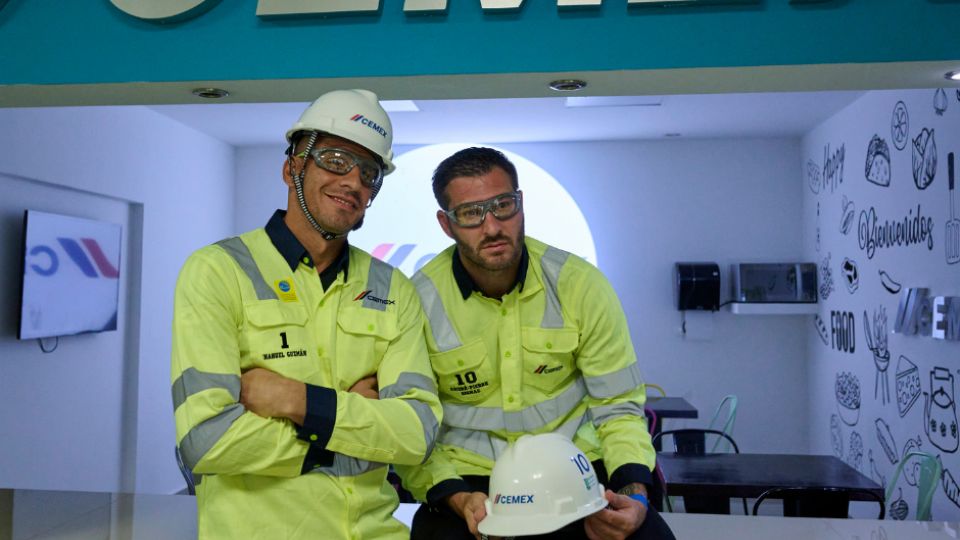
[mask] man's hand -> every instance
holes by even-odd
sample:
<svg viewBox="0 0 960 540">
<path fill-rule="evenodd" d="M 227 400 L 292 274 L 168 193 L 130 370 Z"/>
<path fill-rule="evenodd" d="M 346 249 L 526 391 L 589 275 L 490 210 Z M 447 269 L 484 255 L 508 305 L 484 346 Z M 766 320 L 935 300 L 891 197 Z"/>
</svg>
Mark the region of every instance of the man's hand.
<svg viewBox="0 0 960 540">
<path fill-rule="evenodd" d="M 454 512 L 466 521 L 469 531 L 479 540 L 481 536 L 478 530 L 477 526 L 480 521 L 486 517 L 486 513 L 485 502 L 487 498 L 486 494 L 482 492 L 459 492 L 452 495 L 447 498 L 447 503 Z"/>
<path fill-rule="evenodd" d="M 379 397 L 378 381 L 376 375 L 371 375 L 356 382 L 349 390 L 349 392 L 357 393 L 369 399 L 378 399 Z"/>
<path fill-rule="evenodd" d="M 306 385 L 302 382 L 290 379 L 263 368 L 254 368 L 242 374 L 241 381 L 240 403 L 247 409 L 258 415 L 269 418 L 287 418 L 299 425 L 303 424 L 306 407 Z"/>
<path fill-rule="evenodd" d="M 590 540 L 622 540 L 626 538 L 641 526 L 647 515 L 647 508 L 639 501 L 633 499 L 628 496 L 615 493 L 607 489 L 605 497 L 609 503 L 608 507 L 587 517 L 584 522 L 586 534 Z"/>
</svg>

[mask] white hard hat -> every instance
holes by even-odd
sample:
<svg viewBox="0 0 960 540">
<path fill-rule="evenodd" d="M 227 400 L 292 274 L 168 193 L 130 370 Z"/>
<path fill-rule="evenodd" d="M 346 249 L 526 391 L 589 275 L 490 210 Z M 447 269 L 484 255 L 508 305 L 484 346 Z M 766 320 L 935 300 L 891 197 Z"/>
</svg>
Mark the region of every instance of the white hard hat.
<svg viewBox="0 0 960 540">
<path fill-rule="evenodd" d="M 392 144 L 392 124 L 386 112 L 380 105 L 376 94 L 368 90 L 355 89 L 332 91 L 322 95 L 303 112 L 299 119 L 286 133 L 286 140 L 292 143 L 294 135 L 301 131 L 319 131 L 351 141 L 362 146 L 379 157 L 383 162 L 385 175 L 394 171 Z"/>
<path fill-rule="evenodd" d="M 500 536 L 533 535 L 550 533 L 572 522 L 594 513 L 607 506 L 604 491 L 588 458 L 567 437 L 554 433 L 522 436 L 497 459 L 490 478 L 490 495 L 485 503 L 487 515 L 479 524 L 479 531 L 485 535 Z"/>
</svg>

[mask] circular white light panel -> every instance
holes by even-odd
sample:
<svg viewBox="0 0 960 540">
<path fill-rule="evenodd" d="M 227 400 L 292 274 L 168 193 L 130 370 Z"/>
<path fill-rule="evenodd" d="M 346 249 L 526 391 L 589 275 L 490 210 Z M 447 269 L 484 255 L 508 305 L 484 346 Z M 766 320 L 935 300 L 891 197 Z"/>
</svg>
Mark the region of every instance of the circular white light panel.
<svg viewBox="0 0 960 540">
<path fill-rule="evenodd" d="M 426 145 L 395 157 L 396 171 L 384 179 L 383 186 L 372 207 L 368 209 L 363 227 L 349 235 L 350 242 L 394 266 L 410 276 L 438 253 L 453 243 L 443 232 L 435 218 L 439 207 L 433 195 L 431 183 L 433 171 L 441 161 L 458 151 L 478 144 L 451 144 Z M 499 148 L 517 168 L 520 188 L 524 193 L 524 209 L 527 235 L 581 257 L 597 266 L 596 248 L 587 221 L 574 200 L 558 181 L 535 163 L 515 153 Z"/>
</svg>

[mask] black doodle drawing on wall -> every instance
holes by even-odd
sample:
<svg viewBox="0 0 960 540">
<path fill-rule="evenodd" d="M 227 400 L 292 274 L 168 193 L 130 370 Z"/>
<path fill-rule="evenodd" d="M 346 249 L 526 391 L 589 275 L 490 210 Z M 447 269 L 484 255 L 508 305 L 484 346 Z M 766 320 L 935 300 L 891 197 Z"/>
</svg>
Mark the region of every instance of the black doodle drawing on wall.
<svg viewBox="0 0 960 540">
<path fill-rule="evenodd" d="M 896 499 L 891 502 L 888 511 L 888 513 L 893 520 L 898 520 L 902 521 L 906 519 L 909 514 L 909 504 L 903 499 L 902 492 L 902 488 L 898 487 L 898 494 Z"/>
<path fill-rule="evenodd" d="M 934 98 L 934 109 L 937 116 L 942 116 L 948 107 L 948 99 L 945 90 L 942 88 L 938 88 L 935 93 Z"/>
<path fill-rule="evenodd" d="M 916 457 L 906 458 L 910 452 L 921 451 L 922 443 L 919 433 L 916 438 L 908 438 L 901 453 L 901 460 L 906 460 L 903 467 L 903 476 L 909 485 L 916 487 L 918 484 L 918 480 L 920 465 Z"/>
<path fill-rule="evenodd" d="M 872 328 L 866 311 L 864 311 L 864 328 L 868 347 L 872 353 L 876 370 L 875 381 L 875 399 L 880 395 L 881 402 L 884 406 L 890 401 L 889 388 L 889 379 L 887 371 L 890 359 L 890 354 L 888 348 L 888 324 L 885 306 L 881 306 L 873 313 L 873 324 Z"/>
<path fill-rule="evenodd" d="M 829 252 L 821 262 L 819 269 L 820 274 L 819 279 L 819 293 L 821 301 L 826 301 L 834 289 L 834 285 L 832 275 L 832 270 L 830 267 L 830 262 L 832 254 Z"/>
<path fill-rule="evenodd" d="M 867 453 L 868 457 L 869 467 L 870 471 L 870 475 L 879 485 L 886 486 L 886 478 L 885 474 L 881 472 L 874 459 L 872 449 L 869 449 Z"/>
<path fill-rule="evenodd" d="M 845 258 L 841 266 L 841 275 L 843 278 L 847 289 L 850 294 L 853 294 L 858 289 L 859 283 L 859 276 L 857 263 L 849 258 Z"/>
<path fill-rule="evenodd" d="M 861 400 L 860 383 L 858 378 L 854 374 L 847 372 L 840 372 L 836 375 L 835 386 L 835 392 L 839 416 L 843 423 L 849 426 L 855 426 L 859 420 Z"/>
<path fill-rule="evenodd" d="M 903 150 L 906 146 L 909 136 L 909 116 L 906 106 L 903 101 L 898 101 L 895 106 L 892 114 L 891 123 L 891 139 L 894 145 L 897 150 Z"/>
<path fill-rule="evenodd" d="M 855 352 L 856 336 L 856 330 L 855 317 L 853 312 L 832 310 L 831 313 L 831 346 L 836 350 L 852 354 Z"/>
<path fill-rule="evenodd" d="M 947 368 L 935 367 L 930 373 L 930 380 L 931 390 L 930 394 L 924 393 L 925 403 L 924 420 L 925 430 L 929 441 L 943 452 L 952 453 L 956 452 L 960 442 L 954 397 L 954 381 L 952 373 Z"/>
<path fill-rule="evenodd" d="M 820 252 L 821 244 L 821 238 L 820 215 L 820 204 L 818 200 L 817 205 L 817 209 L 816 232 L 816 243 L 815 248 L 818 253 Z"/>
<path fill-rule="evenodd" d="M 887 272 L 883 270 L 878 270 L 881 281 L 881 283 L 885 290 L 891 294 L 898 294 L 901 289 L 901 284 L 894 280 L 890 276 Z"/>
<path fill-rule="evenodd" d="M 842 198 L 840 229 L 841 234 L 847 235 L 851 231 L 853 222 L 855 217 L 855 205 L 853 201 L 849 199 L 845 194 Z"/>
<path fill-rule="evenodd" d="M 945 228 L 945 240 L 946 262 L 949 264 L 957 264 L 960 260 L 960 219 L 957 218 L 958 213 L 955 206 L 954 195 L 955 184 L 954 165 L 954 152 L 948 153 L 948 181 L 950 214 L 950 218 L 947 222 Z"/>
<path fill-rule="evenodd" d="M 814 318 L 814 324 L 818 334 L 821 340 L 826 347 L 830 345 L 829 337 L 829 333 L 824 322 L 822 318 L 817 314 Z"/>
<path fill-rule="evenodd" d="M 857 431 L 852 431 L 850 435 L 847 459 L 847 463 L 853 468 L 860 471 L 863 459 L 864 448 L 862 438 Z"/>
<path fill-rule="evenodd" d="M 895 442 L 889 426 L 885 420 L 881 418 L 877 418 L 875 422 L 877 438 L 884 453 L 891 464 L 896 464 L 900 461 L 897 452 L 897 446 Z"/>
<path fill-rule="evenodd" d="M 841 144 L 839 148 L 831 153 L 829 143 L 824 148 L 824 155 L 822 169 L 822 181 L 823 185 L 820 192 L 825 192 L 828 186 L 832 194 L 843 181 L 843 174 L 845 155 L 845 144 Z"/>
<path fill-rule="evenodd" d="M 860 212 L 858 227 L 858 241 L 860 249 L 866 252 L 868 259 L 872 259 L 877 249 L 884 249 L 899 246 L 908 246 L 926 243 L 928 250 L 932 250 L 934 242 L 933 233 L 934 224 L 933 218 L 923 216 L 921 205 L 917 204 L 915 216 L 913 208 L 908 211 L 908 215 L 898 221 L 881 221 L 874 207 Z"/>
<path fill-rule="evenodd" d="M 906 356 L 900 355 L 897 362 L 895 374 L 896 388 L 896 394 L 899 417 L 904 417 L 917 400 L 921 392 L 921 384 L 918 367 Z"/>
<path fill-rule="evenodd" d="M 866 179 L 873 184 L 884 187 L 889 187 L 891 178 L 891 157 L 887 142 L 875 134 L 870 141 L 868 147 L 866 155 L 865 172 Z"/>
<path fill-rule="evenodd" d="M 944 469 L 941 464 L 942 473 L 941 478 L 941 484 L 946 497 L 957 506 L 960 507 L 960 487 L 949 469 Z"/>
<path fill-rule="evenodd" d="M 835 414 L 831 414 L 830 421 L 830 428 L 832 448 L 835 456 L 842 459 L 844 446 L 843 441 L 843 435 L 839 417 Z"/>
<path fill-rule="evenodd" d="M 812 160 L 808 160 L 806 167 L 808 186 L 813 194 L 818 195 L 822 181 L 820 167 Z"/>
<path fill-rule="evenodd" d="M 936 173 L 937 157 L 937 151 L 934 133 L 932 129 L 923 128 L 922 130 L 913 141 L 912 160 L 912 168 L 914 181 L 917 188 L 924 191 L 933 181 Z"/>
</svg>

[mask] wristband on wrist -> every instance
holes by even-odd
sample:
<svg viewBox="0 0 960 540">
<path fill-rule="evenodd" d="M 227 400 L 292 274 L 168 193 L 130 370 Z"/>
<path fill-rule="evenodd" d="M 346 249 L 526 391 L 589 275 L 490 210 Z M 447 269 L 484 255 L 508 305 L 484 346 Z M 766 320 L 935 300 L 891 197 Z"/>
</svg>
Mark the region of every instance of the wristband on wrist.
<svg viewBox="0 0 960 540">
<path fill-rule="evenodd" d="M 645 495 L 638 493 L 630 494 L 629 497 L 642 503 L 645 508 L 649 509 L 649 501 Z"/>
</svg>

